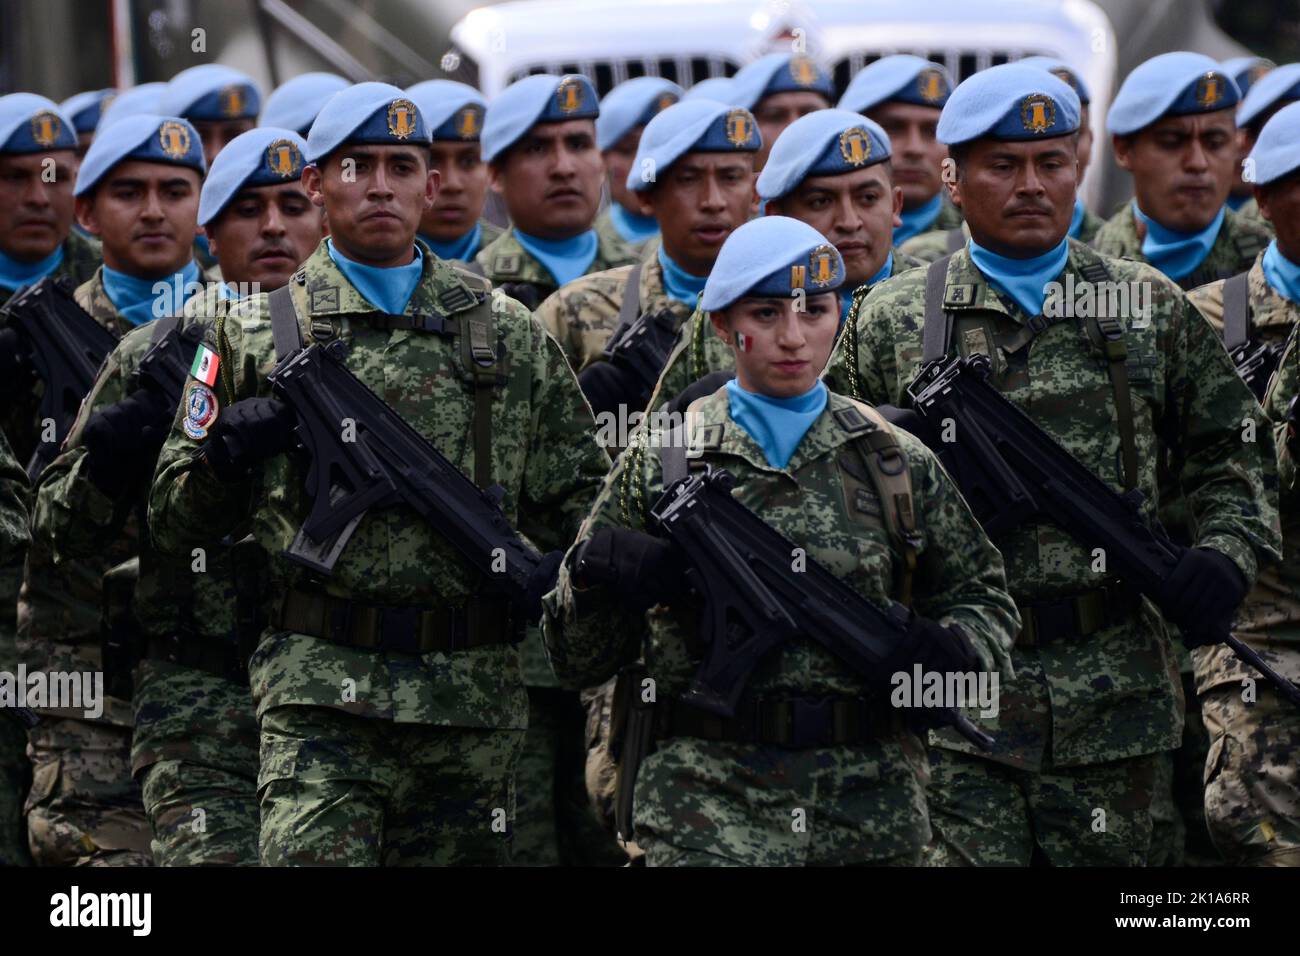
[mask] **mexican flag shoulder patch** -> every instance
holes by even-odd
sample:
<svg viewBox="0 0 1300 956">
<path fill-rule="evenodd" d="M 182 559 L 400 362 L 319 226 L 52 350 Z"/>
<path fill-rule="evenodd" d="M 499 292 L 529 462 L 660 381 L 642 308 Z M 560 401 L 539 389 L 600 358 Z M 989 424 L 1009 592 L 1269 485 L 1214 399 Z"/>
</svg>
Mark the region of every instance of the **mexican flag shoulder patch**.
<svg viewBox="0 0 1300 956">
<path fill-rule="evenodd" d="M 219 360 L 218 354 L 205 345 L 200 344 L 196 352 L 190 372 L 191 376 L 206 385 L 211 387 L 215 382 L 218 376 Z"/>
</svg>

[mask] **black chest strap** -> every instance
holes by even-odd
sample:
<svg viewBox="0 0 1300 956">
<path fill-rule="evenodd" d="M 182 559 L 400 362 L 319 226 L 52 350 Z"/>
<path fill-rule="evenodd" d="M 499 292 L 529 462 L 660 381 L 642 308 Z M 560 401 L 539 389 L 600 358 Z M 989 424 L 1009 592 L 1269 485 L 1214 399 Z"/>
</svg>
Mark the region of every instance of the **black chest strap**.
<svg viewBox="0 0 1300 956">
<path fill-rule="evenodd" d="M 1250 323 L 1248 270 L 1226 279 L 1222 288 L 1223 324 L 1223 338 L 1226 349 L 1231 352 L 1245 345 L 1249 339 Z"/>
</svg>

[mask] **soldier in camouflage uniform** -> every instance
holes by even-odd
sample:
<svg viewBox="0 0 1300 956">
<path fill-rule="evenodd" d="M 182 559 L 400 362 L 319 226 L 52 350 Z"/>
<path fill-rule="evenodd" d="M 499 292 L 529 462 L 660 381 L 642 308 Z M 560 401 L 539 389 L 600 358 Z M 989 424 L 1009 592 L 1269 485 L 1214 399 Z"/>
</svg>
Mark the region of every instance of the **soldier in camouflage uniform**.
<svg viewBox="0 0 1300 956">
<path fill-rule="evenodd" d="M 141 659 L 134 675 L 131 771 L 140 784 L 153 836 L 152 853 L 157 865 L 256 865 L 258 861 L 257 733 L 244 662 L 254 643 L 257 595 L 265 559 L 254 546 L 208 542 L 181 560 L 158 554 L 144 533 L 138 536 L 138 575 L 125 626 L 137 630 Z M 139 384 L 135 376 L 152 345 L 173 326 L 180 333 L 178 361 L 189 363 L 200 334 L 225 313 L 236 291 L 280 288 L 321 240 L 324 216 L 303 191 L 299 180 L 306 143 L 290 130 L 264 126 L 234 139 L 215 161 L 202 191 L 199 215 L 226 279 L 187 300 L 180 323 L 164 320 L 129 331 L 106 362 L 60 456 L 43 477 L 37 507 L 60 554 L 86 560 L 112 547 L 135 510 L 111 506 L 112 501 L 137 501 L 143 514 L 156 457 L 181 401 Z"/>
<path fill-rule="evenodd" d="M 918 666 L 934 672 L 996 672 L 1006 679 L 1010 643 L 1018 623 L 998 555 L 933 455 L 911 436 L 895 432 L 869 407 L 827 390 L 817 376 L 837 332 L 843 264 L 828 241 L 805 223 L 771 215 L 741 226 L 726 243 L 704 291 L 703 305 L 734 350 L 738 379 L 691 405 L 685 422 L 691 451 L 682 446 L 683 434 L 644 429 L 610 474 L 548 601 L 544 628 L 553 665 L 565 682 L 580 686 L 606 678 L 644 653 L 652 699 L 657 747 L 642 763 L 635 788 L 635 835 L 652 866 L 916 865 L 928 836 L 924 748 L 903 710 L 892 709 L 881 689 L 889 675 Z M 674 442 L 680 471 L 707 464 L 735 475 L 734 497 L 859 593 L 878 604 L 908 593 L 905 548 L 890 530 L 894 505 L 862 467 L 858 439 L 878 429 L 895 438 L 910 483 L 907 503 L 916 517 L 914 600 L 908 634 L 873 678 L 856 672 L 802 633 L 763 657 L 748 678 L 733 720 L 716 717 L 682 699 L 700 662 L 699 604 L 682 582 L 683 556 L 652 530 L 649 511 L 665 490 Z M 643 644 L 642 620 L 647 605 L 650 634 Z"/>
<path fill-rule="evenodd" d="M 283 290 L 237 303 L 204 342 L 208 374 L 189 383 L 183 412 L 161 454 L 148 514 L 157 546 L 177 555 L 250 522 L 258 544 L 270 555 L 270 622 L 248 666 L 260 728 L 260 849 L 262 864 L 499 864 L 508 861 L 514 802 L 513 775 L 528 715 L 517 644 L 560 560 L 557 550 L 541 563 L 526 594 L 511 601 L 482 578 L 441 533 L 401 505 L 365 514 L 325 581 L 283 556 L 310 511 L 306 463 L 291 450 L 294 419 L 287 406 L 272 397 L 267 377 L 287 339 L 345 342 L 347 368 L 482 487 L 499 484 L 506 518 L 545 551 L 568 543 L 610 463 L 592 436 L 591 415 L 558 346 L 521 306 L 414 242 L 420 217 L 436 199 L 436 179 L 428 165 L 428 126 L 400 89 L 366 82 L 337 94 L 320 113 L 309 137 L 304 187 L 328 215 L 331 233 Z M 470 336 L 430 332 L 430 316 L 449 318 Z"/>
<path fill-rule="evenodd" d="M 596 139 L 606 165 L 609 202 L 593 224 L 598 234 L 625 244 L 635 251 L 645 251 L 659 235 L 660 225 L 655 216 L 642 211 L 635 193 L 628 185 L 629 175 L 633 170 L 640 140 L 647 123 L 656 115 L 680 100 L 684 92 L 676 83 L 661 77 L 641 76 L 624 81 L 608 92 L 600 101 L 600 115 L 596 121 Z"/>
<path fill-rule="evenodd" d="M 1091 244 L 1102 255 L 1135 259 L 1152 264 L 1186 290 L 1245 270 L 1271 238 L 1268 228 L 1239 217 L 1225 203 L 1235 176 L 1237 130 L 1233 109 L 1240 99 L 1234 82 L 1219 71 L 1214 60 L 1200 54 L 1175 51 L 1144 62 L 1126 78 L 1107 114 L 1117 162 L 1133 174 L 1135 200 L 1107 220 Z"/>
<path fill-rule="evenodd" d="M 596 93 L 583 75 L 552 76 L 544 74 L 526 77 L 499 93 L 486 113 L 481 139 L 482 158 L 489 164 L 493 189 L 503 197 L 512 227 L 480 251 L 474 259 L 476 270 L 532 310 L 556 289 L 581 276 L 637 261 L 637 254 L 624 244 L 598 234 L 591 226 L 597 214 L 605 168 L 596 144 L 594 119 L 599 115 Z"/>
<path fill-rule="evenodd" d="M 24 726 L 15 713 L 0 703 L 0 867 L 31 866 L 22 811 L 23 799 L 28 789 L 30 773 L 25 757 L 26 737 Z M 19 580 L 25 554 L 30 540 L 28 525 L 28 488 L 26 474 L 15 458 L 4 434 L 0 431 L 0 573 Z M 0 671 L 14 672 L 11 666 L 17 655 L 8 652 L 0 664 Z M 4 611 L 3 625 L 11 635 L 13 622 L 9 604 Z"/>
<path fill-rule="evenodd" d="M 1300 392 L 1300 351 L 1295 330 L 1300 313 L 1300 108 L 1297 102 L 1276 113 L 1264 127 L 1252 151 L 1256 177 L 1255 190 L 1262 213 L 1277 226 L 1277 237 L 1248 273 L 1249 326 L 1262 339 L 1278 344 L 1289 333 L 1289 342 L 1262 402 L 1276 430 L 1284 563 L 1263 569 L 1237 620 L 1235 633 L 1287 679 L 1300 681 L 1300 572 L 1292 556 L 1300 543 L 1300 501 L 1297 497 L 1296 395 Z M 1300 749 L 1300 712 L 1221 646 L 1196 653 L 1196 684 L 1211 745 L 1205 768 L 1205 813 L 1214 844 L 1230 864 L 1300 866 L 1300 781 L 1296 756 Z M 1190 297 L 1212 321 L 1224 311 L 1222 282 L 1195 291 Z"/>
<path fill-rule="evenodd" d="M 1065 236 L 1076 191 L 1078 99 L 1070 87 L 1032 67 L 1010 64 L 981 71 L 955 90 L 938 129 L 958 164 L 955 195 L 973 235 L 966 247 L 929 268 L 886 281 L 856 307 L 825 374 L 828 386 L 867 401 L 902 405 L 927 353 L 985 354 L 992 360 L 991 382 L 1076 458 L 1113 486 L 1141 490 L 1148 518 L 1158 507 L 1157 452 L 1162 436 L 1174 435 L 1184 452 L 1181 479 L 1201 534 L 1181 556 L 1161 605 L 1178 608 L 1188 644 L 1213 639 L 1204 624 L 1228 619 L 1262 562 L 1278 557 L 1275 501 L 1264 491 L 1274 472 L 1269 439 L 1243 442 L 1243 420 L 1263 426 L 1258 409 L 1205 321 L 1174 285 L 1146 264 L 1103 258 Z M 1181 739 L 1183 706 L 1173 650 L 1164 623 L 1152 603 L 1113 577 L 1064 529 L 1038 520 L 1015 528 L 998 541 L 1024 626 L 1013 653 L 1015 680 L 1002 688 L 1000 714 L 984 727 L 998 739 L 994 752 L 980 755 L 947 732 L 932 735 L 930 804 L 937 839 L 926 855 L 930 865 L 1027 865 L 1037 853 L 1053 864 L 1142 865 L 1151 837 L 1150 806 L 1158 756 Z M 1115 341 L 1097 319 L 1028 325 L 1028 318 L 1043 314 L 1048 292 L 1100 280 L 1150 289 L 1149 313 L 1129 313 Z M 931 348 L 923 348 L 923 325 L 944 320 L 951 315 L 951 335 L 927 333 Z M 939 281 L 943 299 L 927 304 L 926 285 Z M 1123 344 L 1102 352 L 1104 340 Z"/>
<path fill-rule="evenodd" d="M 418 236 L 440 259 L 471 263 L 479 251 L 497 239 L 504 231 L 482 217 L 488 190 L 489 173 L 480 151 L 480 139 L 486 102 L 479 91 L 465 84 L 447 80 L 431 80 L 413 85 L 406 91 L 432 129 L 432 163 L 440 176 L 439 199 L 423 218 Z"/>
<path fill-rule="evenodd" d="M 78 217 L 84 226 L 103 239 L 104 265 L 74 293 L 85 312 L 117 336 L 176 310 L 205 277 L 190 257 L 204 164 L 196 131 L 181 119 L 142 114 L 123 119 L 95 139 L 80 169 L 76 187 Z M 91 720 L 78 708 L 49 708 L 43 721 L 29 733 L 34 782 L 27 803 L 29 838 L 37 865 L 147 865 L 151 862 L 148 825 L 128 763 L 132 721 L 129 699 L 108 692 L 101 717 Z M 127 500 L 114 498 L 115 488 L 80 486 L 77 495 L 42 494 L 39 483 L 33 511 L 33 538 L 19 600 L 18 646 L 29 671 L 103 672 L 100 642 L 104 574 L 138 554 L 139 525 Z M 100 546 L 79 547 L 86 512 L 100 525 L 115 525 Z M 60 484 L 75 455 L 45 470 L 40 480 Z M 139 465 L 122 449 L 112 449 L 125 465 Z"/>
</svg>

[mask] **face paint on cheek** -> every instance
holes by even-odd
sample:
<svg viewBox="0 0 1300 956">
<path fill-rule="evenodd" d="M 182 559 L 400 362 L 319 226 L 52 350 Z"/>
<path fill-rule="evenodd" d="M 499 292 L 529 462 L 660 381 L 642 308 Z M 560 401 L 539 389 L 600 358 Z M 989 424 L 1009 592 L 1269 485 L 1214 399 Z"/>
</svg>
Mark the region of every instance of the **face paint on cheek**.
<svg viewBox="0 0 1300 956">
<path fill-rule="evenodd" d="M 735 336 L 736 345 L 741 352 L 752 353 L 754 341 L 752 336 L 748 336 L 743 333 L 737 332 Z"/>
</svg>

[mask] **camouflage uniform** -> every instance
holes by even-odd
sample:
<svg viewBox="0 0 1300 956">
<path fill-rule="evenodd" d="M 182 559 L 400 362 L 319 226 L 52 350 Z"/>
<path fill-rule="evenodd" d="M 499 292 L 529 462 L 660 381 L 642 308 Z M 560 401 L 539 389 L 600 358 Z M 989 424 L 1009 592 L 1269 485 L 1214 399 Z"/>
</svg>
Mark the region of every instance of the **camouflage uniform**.
<svg viewBox="0 0 1300 956">
<path fill-rule="evenodd" d="M 1262 252 L 1272 238 L 1272 232 L 1251 219 L 1243 219 L 1240 214 L 1228 208 L 1216 239 L 1202 263 L 1190 273 L 1175 281 L 1182 289 L 1189 290 L 1213 281 L 1229 277 L 1249 268 L 1258 253 Z M 1137 229 L 1137 221 L 1131 205 L 1127 203 L 1101 227 L 1091 244 L 1101 255 L 1146 261 Z"/>
<path fill-rule="evenodd" d="M 130 626 L 138 629 L 145 652 L 136 671 L 132 701 L 135 727 L 131 743 L 131 773 L 142 785 L 145 807 L 153 834 L 152 853 L 157 865 L 257 865 L 258 811 L 256 800 L 257 731 L 246 679 L 236 683 L 199 668 L 165 660 L 147 648 L 175 637 L 196 654 L 195 642 L 207 641 L 214 650 L 230 643 L 235 624 L 236 598 L 228 550 L 216 541 L 204 545 L 201 566 L 192 554 L 179 561 L 157 553 L 146 535 L 132 535 L 138 542 L 139 568 L 130 609 Z M 128 332 L 110 356 L 82 408 L 62 454 L 45 475 L 38 494 L 39 511 L 61 556 L 85 560 L 111 548 L 136 510 L 117 506 L 90 480 L 80 435 L 91 415 L 120 401 L 135 391 L 134 373 L 153 342 L 154 328 L 151 323 Z M 186 303 L 181 329 L 197 321 L 211 325 L 228 304 L 215 284 Z M 149 484 L 143 483 L 124 497 L 144 509 Z M 251 578 L 259 572 L 252 554 L 243 554 L 241 571 Z"/>
<path fill-rule="evenodd" d="M 608 204 L 596 218 L 593 224 L 594 229 L 604 242 L 624 245 L 634 253 L 638 255 L 644 255 L 658 240 L 658 235 L 652 236 L 639 242 L 630 242 L 624 238 L 613 223 L 610 212 L 610 208 Z"/>
<path fill-rule="evenodd" d="M 0 867 L 31 865 L 22 813 L 22 799 L 27 790 L 29 773 L 25 755 L 26 733 L 14 714 L 4 713 L 0 706 Z M 30 542 L 28 523 L 28 488 L 25 472 L 14 457 L 4 434 L 0 431 L 0 568 L 6 576 L 20 577 L 24 555 Z M 14 603 L 8 603 L 0 613 L 0 627 L 12 635 Z M 14 672 L 11 663 L 16 657 L 7 655 L 0 663 L 0 671 Z"/>
<path fill-rule="evenodd" d="M 1237 217 L 1263 226 L 1272 234 L 1274 230 L 1271 222 L 1263 217 L 1259 209 L 1257 200 L 1253 196 L 1235 211 Z"/>
<path fill-rule="evenodd" d="M 544 265 L 533 257 L 519 242 L 511 230 L 507 230 L 478 252 L 474 261 L 490 281 L 503 287 L 503 291 L 534 308 L 558 288 L 555 279 Z M 598 234 L 598 246 L 596 255 L 586 274 L 606 271 L 615 267 L 635 263 L 639 258 L 638 254 L 619 240 Z M 535 297 L 535 303 L 527 301 L 530 295 Z"/>
<path fill-rule="evenodd" d="M 665 737 L 640 768 L 635 795 L 635 833 L 650 865 L 721 865 L 916 864 L 930 835 L 926 815 L 924 750 L 920 739 L 901 725 L 895 710 L 876 724 L 878 735 L 852 744 L 802 749 L 680 735 Z M 691 405 L 692 445 L 703 450 L 702 462 L 724 467 L 736 477 L 734 496 L 865 597 L 883 603 L 893 595 L 902 561 L 886 531 L 880 499 L 848 457 L 855 434 L 838 417 L 858 406 L 834 393 L 783 469 L 771 468 L 758 444 L 731 419 L 725 388 Z M 944 623 L 959 623 L 978 652 L 982 668 L 1009 676 L 1008 653 L 1018 620 L 1005 586 L 1000 559 L 937 461 L 917 440 L 901 432 L 897 437 L 909 468 L 919 534 L 915 605 L 917 612 Z M 570 686 L 590 686 L 641 655 L 642 619 L 601 589 L 575 590 L 563 569 L 558 588 L 548 596 L 543 628 L 556 673 Z M 764 658 L 748 679 L 746 693 L 765 698 L 868 696 L 868 683 L 818 644 L 800 637 Z M 660 432 L 620 456 L 579 536 L 579 544 L 603 527 L 649 530 L 649 509 L 663 492 L 662 463 L 655 443 L 667 437 Z M 659 703 L 685 692 L 699 663 L 699 648 L 692 645 L 698 608 L 688 599 L 681 606 L 652 609 L 645 652 Z M 791 825 L 799 809 L 805 810 L 807 829 Z"/>
<path fill-rule="evenodd" d="M 526 725 L 527 705 L 517 647 L 507 642 L 512 626 L 500 609 L 500 598 L 480 597 L 478 575 L 440 534 L 402 506 L 371 513 L 361 520 L 326 584 L 282 556 L 309 512 L 305 465 L 298 456 L 276 455 L 253 482 L 227 486 L 217 480 L 178 421 L 162 452 L 150 502 L 151 529 L 158 547 L 181 555 L 251 519 L 254 537 L 270 556 L 270 625 L 248 665 L 260 729 L 261 858 L 263 863 L 504 863 L 508 858 L 514 770 Z M 609 463 L 593 439 L 591 414 L 557 345 L 519 305 L 494 291 L 491 305 L 497 340 L 497 394 L 493 397 L 493 478 L 504 490 L 501 507 L 509 519 L 543 550 L 567 544 Z M 472 404 L 456 338 L 394 327 L 346 279 L 321 243 L 290 283 L 302 333 L 338 337 L 350 346 L 346 365 L 467 474 L 473 474 Z M 482 647 L 415 654 L 369 650 L 278 625 L 296 604 L 318 609 L 421 608 L 464 621 L 465 608 L 495 622 L 473 632 Z M 271 391 L 266 376 L 276 362 L 266 295 L 240 301 L 208 338 L 220 357 L 220 406 Z M 425 249 L 422 278 L 407 306 L 407 314 L 455 314 L 474 304 L 473 285 Z"/>
<path fill-rule="evenodd" d="M 1223 647 L 1201 648 L 1194 654 L 1196 685 L 1210 738 L 1210 754 L 1204 766 L 1205 813 L 1213 842 L 1230 864 L 1300 866 L 1300 774 L 1297 770 L 1297 754 L 1300 750 L 1300 712 Z M 1235 632 L 1281 674 L 1292 681 L 1300 680 L 1300 571 L 1292 558 L 1300 542 L 1300 502 L 1297 498 L 1295 447 L 1287 444 L 1285 418 L 1289 402 L 1300 390 L 1300 351 L 1294 331 L 1264 400 L 1264 410 L 1276 426 L 1284 562 L 1264 568 L 1241 610 Z M 1300 307 L 1278 295 L 1264 283 L 1258 262 L 1251 270 L 1248 282 L 1252 325 L 1264 339 L 1273 339 L 1300 320 Z M 1212 321 L 1222 314 L 1221 283 L 1198 290 L 1190 297 Z"/>
<path fill-rule="evenodd" d="M 903 252 L 924 263 L 932 262 L 948 254 L 949 229 L 934 229 L 915 236 L 903 243 L 900 248 Z M 1105 220 L 1085 208 L 1077 240 L 1086 244 L 1091 244 Z M 962 245 L 970 235 L 961 222 L 954 228 L 962 230 Z"/>
<path fill-rule="evenodd" d="M 927 853 L 927 863 L 1028 865 L 1035 845 L 1055 864 L 1141 865 L 1147 853 L 1156 756 L 1181 740 L 1183 705 L 1173 648 L 1161 616 L 1145 599 L 1132 613 L 1097 618 L 1085 638 L 1028 641 L 1022 634 L 1013 655 L 1016 680 L 1002 689 L 1000 715 L 983 727 L 998 738 L 992 755 L 978 755 L 949 733 L 932 735 L 930 801 L 937 840 Z M 1111 281 L 1147 283 L 1152 292 L 1150 324 L 1124 328 L 1143 509 L 1149 517 L 1158 505 L 1156 472 L 1159 437 L 1177 408 L 1185 460 L 1181 478 L 1201 529 L 1199 544 L 1224 552 L 1252 582 L 1260 559 L 1277 557 L 1278 537 L 1275 503 L 1264 491 L 1274 472 L 1270 441 L 1241 442 L 1241 422 L 1261 415 L 1211 330 L 1173 284 L 1145 264 L 1107 259 Z M 1106 363 L 1075 322 L 1051 324 L 1025 347 L 1010 354 L 990 343 L 1025 326 L 1022 309 L 997 295 L 963 248 L 948 265 L 945 299 L 954 316 L 952 339 L 962 354 L 990 354 L 993 383 L 1079 460 L 1115 487 L 1122 483 L 1120 444 Z M 908 405 L 906 389 L 920 369 L 926 274 L 918 270 L 883 284 L 855 308 L 825 373 L 826 384 L 872 402 Z M 1088 552 L 1064 530 L 1046 522 L 1022 525 L 998 542 L 1007 563 L 1009 587 L 1027 621 L 1033 604 L 1095 592 L 1101 587 Z M 1088 249 L 1071 241 L 1068 269 L 1081 285 Z"/>
</svg>

